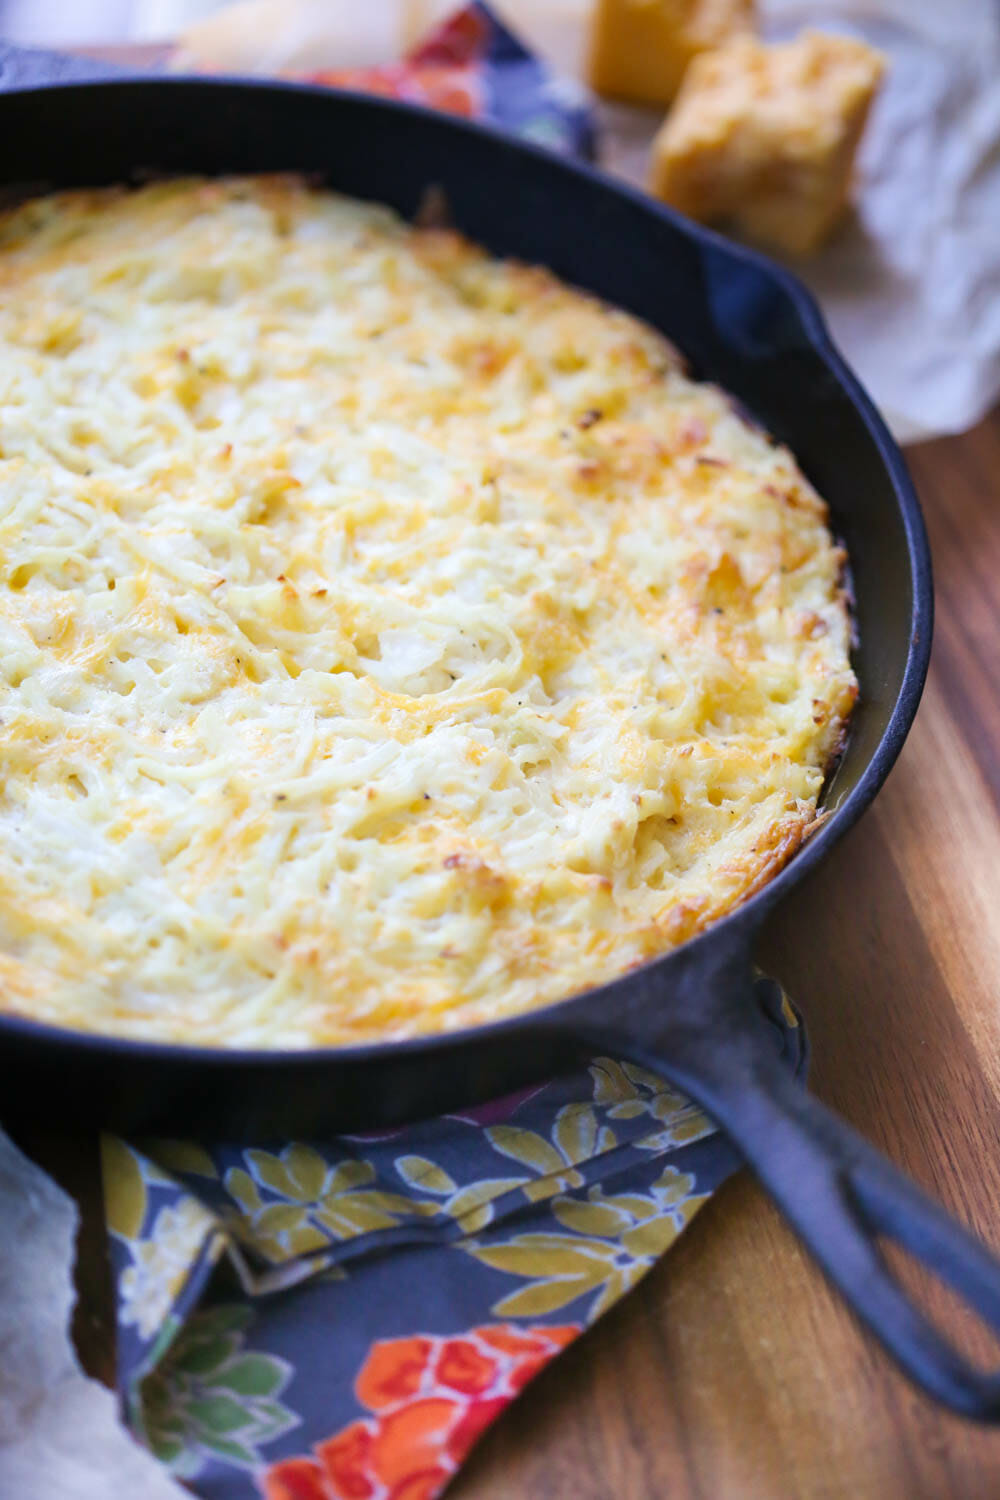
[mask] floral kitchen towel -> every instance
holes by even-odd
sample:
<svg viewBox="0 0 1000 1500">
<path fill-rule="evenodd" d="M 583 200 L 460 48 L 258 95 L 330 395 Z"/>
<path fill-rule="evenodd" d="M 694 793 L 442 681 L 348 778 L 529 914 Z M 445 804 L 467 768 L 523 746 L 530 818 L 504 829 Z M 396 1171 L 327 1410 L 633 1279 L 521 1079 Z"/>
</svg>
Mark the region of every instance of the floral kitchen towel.
<svg viewBox="0 0 1000 1500">
<path fill-rule="evenodd" d="M 117 1294 L 119 1387 L 127 1423 L 141 1442 L 204 1500 L 434 1500 L 480 1435 L 535 1374 L 644 1276 L 738 1163 L 737 1154 L 700 1111 L 656 1076 L 630 1063 L 599 1056 L 588 1068 L 472 1109 L 386 1132 L 247 1147 L 184 1141 L 104 1141 L 105 1200 Z M 779 988 L 761 978 L 757 996 L 788 1066 L 800 1074 L 806 1065 L 803 1032 Z"/>
</svg>

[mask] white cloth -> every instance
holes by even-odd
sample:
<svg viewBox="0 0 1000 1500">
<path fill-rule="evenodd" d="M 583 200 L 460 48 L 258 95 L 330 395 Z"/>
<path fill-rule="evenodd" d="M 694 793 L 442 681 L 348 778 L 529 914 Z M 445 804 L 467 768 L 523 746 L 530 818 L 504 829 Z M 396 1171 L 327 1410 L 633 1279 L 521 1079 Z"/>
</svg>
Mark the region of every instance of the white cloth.
<svg viewBox="0 0 1000 1500">
<path fill-rule="evenodd" d="M 844 0 L 767 0 L 764 11 L 780 34 L 810 23 L 854 30 L 889 54 L 890 67 L 860 150 L 855 219 L 824 251 L 800 269 L 819 298 L 833 333 L 899 437 L 905 440 L 965 430 L 986 413 L 1000 396 L 1000 8 L 970 0 Z"/>
<path fill-rule="evenodd" d="M 146 1500 L 186 1500 L 186 1495 L 151 1456 L 133 1442 L 118 1422 L 115 1395 L 81 1371 L 67 1334 L 74 1301 L 72 1270 L 78 1215 L 72 1200 L 0 1132 L 0 1496 L 15 1500 L 112 1500 L 115 1496 Z"/>
</svg>

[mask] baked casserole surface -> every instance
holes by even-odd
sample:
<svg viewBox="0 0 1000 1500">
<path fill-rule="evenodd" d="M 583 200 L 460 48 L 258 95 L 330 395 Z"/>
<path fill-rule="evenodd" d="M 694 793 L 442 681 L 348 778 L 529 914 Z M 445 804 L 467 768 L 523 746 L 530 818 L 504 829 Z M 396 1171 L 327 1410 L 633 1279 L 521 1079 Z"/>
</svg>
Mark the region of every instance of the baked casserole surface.
<svg viewBox="0 0 1000 1500">
<path fill-rule="evenodd" d="M 0 219 L 0 1009 L 47 1022 L 126 1037 L 279 1048 L 394 1038 L 488 1021 L 597 985 L 686 940 L 769 880 L 817 821 L 817 800 L 856 698 L 840 550 L 829 533 L 824 505 L 786 451 L 746 422 L 723 392 L 688 377 L 675 350 L 653 329 L 536 269 L 492 258 L 451 232 L 415 229 L 388 212 L 285 177 L 177 182 L 36 198 Z"/>
</svg>

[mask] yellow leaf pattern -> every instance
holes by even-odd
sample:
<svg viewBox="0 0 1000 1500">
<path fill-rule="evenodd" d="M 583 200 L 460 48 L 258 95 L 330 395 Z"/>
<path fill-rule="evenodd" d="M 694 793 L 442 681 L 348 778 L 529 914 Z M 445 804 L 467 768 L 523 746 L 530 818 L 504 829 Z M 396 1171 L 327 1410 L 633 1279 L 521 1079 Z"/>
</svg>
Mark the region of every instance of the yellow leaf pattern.
<svg viewBox="0 0 1000 1500">
<path fill-rule="evenodd" d="M 252 1216 L 261 1210 L 262 1203 L 257 1185 L 243 1168 L 232 1168 L 225 1176 L 226 1187 L 245 1214 Z"/>
<path fill-rule="evenodd" d="M 491 1311 L 502 1316 L 532 1316 L 554 1311 L 596 1291 L 597 1295 L 587 1310 L 588 1321 L 598 1317 L 650 1268 L 709 1195 L 695 1193 L 695 1178 L 668 1165 L 653 1184 L 649 1194 L 604 1195 L 599 1185 L 590 1189 L 585 1199 L 558 1197 L 552 1204 L 553 1217 L 568 1233 L 523 1233 L 502 1243 L 470 1244 L 464 1247 L 483 1264 L 531 1281 L 494 1304 Z"/>
<path fill-rule="evenodd" d="M 614 1132 L 606 1125 L 599 1128 L 594 1110 L 588 1103 L 565 1105 L 555 1116 L 551 1142 L 535 1132 L 518 1127 L 499 1125 L 487 1130 L 486 1134 L 496 1150 L 531 1169 L 537 1176 L 522 1183 L 522 1190 L 528 1201 L 536 1203 L 583 1186 L 585 1181 L 576 1166 L 614 1148 L 618 1144 Z"/>
<path fill-rule="evenodd" d="M 495 1148 L 504 1155 L 527 1166 L 539 1175 L 558 1173 L 564 1169 L 568 1162 L 554 1147 L 539 1134 L 522 1128 L 503 1125 L 499 1125 L 487 1130 L 486 1134 Z"/>
<path fill-rule="evenodd" d="M 295 1142 L 277 1154 L 254 1148 L 242 1153 L 249 1170 L 231 1167 L 224 1182 L 238 1209 L 227 1216 L 228 1227 L 239 1242 L 275 1266 L 358 1236 L 394 1227 L 408 1219 L 438 1210 L 437 1204 L 425 1204 L 375 1187 L 376 1173 L 370 1162 L 351 1158 L 331 1167 L 314 1147 Z M 276 1197 L 266 1201 L 263 1190 Z"/>
<path fill-rule="evenodd" d="M 182 1174 L 186 1173 L 211 1178 L 217 1177 L 218 1173 L 214 1162 L 203 1146 L 190 1140 L 156 1139 L 142 1142 L 141 1149 L 169 1172 Z"/>
<path fill-rule="evenodd" d="M 524 1276 L 543 1277 L 603 1279 L 616 1256 L 613 1249 L 597 1241 L 580 1240 L 575 1242 L 568 1237 L 527 1233 L 503 1245 L 482 1248 L 476 1252 L 478 1260 L 497 1269 Z"/>
<path fill-rule="evenodd" d="M 298 1189 L 306 1200 L 312 1200 L 321 1196 L 329 1173 L 328 1165 L 322 1156 L 312 1147 L 302 1144 L 292 1144 L 285 1153 L 288 1170 Z"/>
<path fill-rule="evenodd" d="M 395 1169 L 409 1186 L 438 1195 L 452 1194 L 456 1191 L 457 1185 L 449 1174 L 424 1157 L 413 1155 L 407 1155 L 395 1159 Z"/>
<path fill-rule="evenodd" d="M 595 1149 L 597 1138 L 597 1121 L 592 1107 L 588 1105 L 575 1104 L 566 1106 L 557 1113 L 553 1134 L 554 1139 L 566 1162 L 574 1165 L 590 1159 Z"/>
<path fill-rule="evenodd" d="M 712 1133 L 715 1127 L 699 1108 L 654 1074 L 633 1063 L 621 1063 L 609 1058 L 599 1058 L 589 1067 L 594 1086 L 594 1102 L 605 1109 L 608 1119 L 631 1120 L 645 1114 L 663 1127 L 637 1143 L 645 1149 L 660 1151 L 696 1140 Z"/>
<path fill-rule="evenodd" d="M 339 1193 L 355 1188 L 368 1185 L 375 1181 L 376 1174 L 374 1166 L 365 1160 L 352 1159 L 338 1163 L 327 1186 L 327 1192 L 331 1194 Z"/>
<path fill-rule="evenodd" d="M 553 1204 L 552 1211 L 558 1222 L 574 1232 L 606 1238 L 612 1238 L 631 1227 L 632 1218 L 623 1210 L 601 1202 L 560 1198 Z"/>
<path fill-rule="evenodd" d="M 581 1186 L 584 1180 L 572 1164 L 616 1145 L 614 1133 L 599 1124 L 591 1106 L 566 1106 L 555 1119 L 552 1142 L 531 1131 L 499 1125 L 487 1133 L 496 1150 L 531 1169 L 532 1175 L 480 1179 L 460 1186 L 445 1168 L 421 1155 L 396 1157 L 393 1166 L 404 1188 L 427 1196 L 407 1196 L 379 1186 L 374 1165 L 362 1159 L 348 1159 L 331 1167 L 315 1149 L 297 1142 L 278 1154 L 254 1148 L 242 1153 L 247 1167 L 231 1167 L 223 1180 L 234 1205 L 225 1222 L 236 1240 L 274 1265 L 374 1232 L 389 1230 L 416 1219 L 439 1216 L 450 1218 L 463 1235 L 481 1232 L 494 1218 L 494 1202 L 516 1192 L 536 1203 Z"/>
<path fill-rule="evenodd" d="M 146 1188 L 139 1159 L 125 1143 L 113 1136 L 103 1134 L 101 1142 L 102 1171 L 104 1187 L 106 1221 L 111 1232 L 125 1239 L 133 1240 L 139 1235 L 146 1214 Z"/>
<path fill-rule="evenodd" d="M 634 1233 L 650 1214 L 648 1200 L 612 1204 L 610 1200 L 574 1197 L 587 1185 L 580 1168 L 619 1147 L 610 1120 L 635 1120 L 644 1115 L 677 1141 L 697 1138 L 711 1129 L 704 1116 L 661 1080 L 640 1067 L 602 1058 L 592 1064 L 593 1099 L 565 1104 L 554 1116 L 549 1135 L 517 1125 L 495 1124 L 483 1132 L 493 1149 L 522 1169 L 521 1175 L 479 1179 L 461 1184 L 440 1164 L 423 1155 L 404 1154 L 394 1158 L 393 1169 L 404 1192 L 397 1192 L 380 1180 L 373 1163 L 358 1157 L 331 1163 L 311 1145 L 295 1142 L 279 1153 L 253 1148 L 242 1153 L 243 1165 L 229 1167 L 223 1179 L 232 1207 L 222 1210 L 225 1222 L 236 1241 L 275 1267 L 368 1234 L 388 1231 L 424 1218 L 445 1217 L 464 1235 L 479 1234 L 494 1221 L 496 1204 L 514 1192 L 534 1205 L 552 1199 L 554 1218 L 571 1233 L 595 1241 L 619 1241 L 619 1254 L 654 1239 L 653 1230 Z M 160 1142 L 158 1159 L 181 1171 L 208 1174 L 215 1168 L 202 1148 L 183 1142 Z M 663 1130 L 636 1143 L 644 1150 L 664 1145 Z M 547 1302 L 573 1291 L 565 1285 L 537 1295 Z M 605 1290 L 618 1282 L 604 1273 L 596 1280 Z"/>
<path fill-rule="evenodd" d="M 327 1229 L 336 1240 L 348 1239 L 355 1235 L 393 1227 L 397 1221 L 395 1213 L 381 1204 L 382 1195 L 376 1193 L 366 1194 L 357 1193 L 331 1197 L 315 1209 L 315 1219 Z"/>
<path fill-rule="evenodd" d="M 492 1305 L 491 1312 L 503 1317 L 532 1317 L 543 1316 L 565 1307 L 583 1293 L 592 1290 L 592 1286 L 582 1286 L 580 1282 L 554 1279 L 547 1281 L 539 1281 L 508 1295 Z"/>
<path fill-rule="evenodd" d="M 521 1186 L 522 1179 L 487 1179 L 473 1184 L 451 1195 L 442 1205 L 442 1209 L 457 1221 L 464 1234 L 477 1233 L 492 1221 L 494 1216 L 493 1202 Z"/>
<path fill-rule="evenodd" d="M 120 1283 L 134 1326 L 149 1330 L 183 1281 L 183 1264 L 200 1243 L 228 1243 L 243 1285 L 263 1291 L 283 1289 L 309 1277 L 345 1277 L 338 1250 L 351 1241 L 413 1229 L 434 1219 L 447 1239 L 488 1269 L 519 1282 L 492 1304 L 496 1316 L 538 1318 L 582 1302 L 588 1318 L 597 1317 L 636 1282 L 675 1238 L 708 1195 L 696 1193 L 693 1176 L 668 1165 L 647 1191 L 604 1192 L 599 1177 L 618 1178 L 623 1164 L 706 1134 L 712 1127 L 702 1114 L 656 1076 L 637 1066 L 601 1057 L 591 1065 L 592 1097 L 563 1104 L 536 1129 L 508 1121 L 482 1126 L 480 1140 L 514 1169 L 502 1176 L 481 1175 L 488 1159 L 480 1150 L 477 1175 L 463 1181 L 453 1152 L 445 1164 L 425 1154 L 332 1155 L 301 1141 L 278 1150 L 228 1148 L 221 1160 L 197 1143 L 180 1140 L 149 1140 L 142 1153 L 112 1138 L 104 1142 L 109 1227 L 133 1258 Z M 538 1228 L 498 1239 L 493 1228 L 498 1216 L 546 1202 L 549 1208 L 533 1217 Z M 198 1206 L 199 1187 L 192 1187 L 176 1208 L 160 1208 L 163 1186 L 176 1185 L 176 1176 L 200 1179 L 213 1207 Z"/>
<path fill-rule="evenodd" d="M 621 1208 L 575 1197 L 587 1184 L 581 1169 L 620 1145 L 610 1121 L 650 1117 L 651 1124 L 664 1125 L 675 1140 L 693 1139 L 710 1128 L 700 1113 L 653 1075 L 633 1065 L 598 1058 L 592 1066 L 593 1098 L 564 1105 L 555 1115 L 548 1135 L 519 1125 L 495 1124 L 483 1132 L 495 1152 L 518 1165 L 521 1175 L 480 1178 L 460 1184 L 446 1167 L 424 1155 L 402 1154 L 392 1163 L 402 1193 L 380 1180 L 372 1161 L 350 1157 L 332 1162 L 312 1146 L 297 1141 L 279 1152 L 247 1148 L 239 1165 L 230 1165 L 221 1175 L 228 1199 L 219 1212 L 234 1241 L 276 1268 L 302 1256 L 314 1256 L 358 1237 L 390 1230 L 427 1218 L 446 1218 L 463 1235 L 479 1234 L 495 1220 L 496 1205 L 513 1193 L 535 1205 L 552 1199 L 554 1217 L 572 1233 L 599 1239 L 627 1233 L 641 1219 L 646 1207 L 622 1204 Z M 195 1143 L 183 1141 L 149 1142 L 151 1157 L 141 1170 L 126 1146 L 112 1144 L 123 1160 L 116 1168 L 110 1220 L 138 1234 L 145 1208 L 143 1170 L 166 1182 L 161 1169 L 217 1179 L 220 1174 L 207 1150 Z M 637 1142 L 647 1150 L 654 1137 Z"/>
<path fill-rule="evenodd" d="M 294 1181 L 284 1159 L 292 1148 L 288 1148 L 280 1157 L 262 1150 L 248 1150 L 245 1154 L 245 1158 L 250 1165 L 254 1175 L 260 1183 L 287 1198 L 299 1199 L 300 1191 Z"/>
</svg>

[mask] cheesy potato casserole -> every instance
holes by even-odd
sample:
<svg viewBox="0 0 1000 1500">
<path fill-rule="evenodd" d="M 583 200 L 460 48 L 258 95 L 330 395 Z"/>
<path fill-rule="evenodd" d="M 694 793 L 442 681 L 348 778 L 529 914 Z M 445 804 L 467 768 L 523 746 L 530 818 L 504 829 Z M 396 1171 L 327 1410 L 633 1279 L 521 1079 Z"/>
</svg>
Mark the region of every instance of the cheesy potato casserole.
<svg viewBox="0 0 1000 1500">
<path fill-rule="evenodd" d="M 412 229 L 389 212 L 283 177 L 65 193 L 24 203 L 0 223 L 0 1009 L 76 1029 L 218 1046 L 295 1047 L 394 1038 L 483 1022 L 590 988 L 689 938 L 771 878 L 807 834 L 856 695 L 839 550 L 821 502 L 788 453 L 746 422 L 721 391 L 689 379 L 675 350 L 653 329 L 536 269 L 492 258 L 451 232 Z"/>
</svg>

